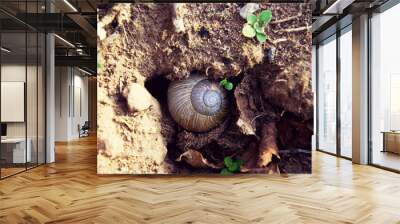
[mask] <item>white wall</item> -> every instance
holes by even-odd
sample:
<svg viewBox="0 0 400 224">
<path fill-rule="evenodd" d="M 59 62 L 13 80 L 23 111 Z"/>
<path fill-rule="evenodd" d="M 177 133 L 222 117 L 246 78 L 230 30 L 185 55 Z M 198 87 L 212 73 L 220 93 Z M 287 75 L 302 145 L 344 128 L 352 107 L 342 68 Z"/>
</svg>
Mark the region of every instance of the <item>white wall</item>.
<svg viewBox="0 0 400 224">
<path fill-rule="evenodd" d="M 25 78 L 26 74 L 26 69 L 25 64 L 3 64 L 1 67 L 1 81 L 8 82 L 15 82 L 13 81 L 22 82 L 26 82 Z M 25 122 L 7 122 L 7 137 L 25 137 Z M 33 114 L 27 113 L 28 121 L 36 120 L 36 114 L 34 114 L 34 117 L 31 117 Z M 29 75 L 34 69 L 36 74 L 36 67 L 28 66 L 28 73 Z M 36 97 L 36 89 L 34 93 L 27 93 L 27 97 Z M 30 102 L 34 100 L 31 99 L 26 99 Z M 6 110 L 8 108 L 1 108 L 2 110 Z M 29 128 L 33 125 L 28 125 Z M 33 84 L 36 85 L 36 83 Z"/>
<path fill-rule="evenodd" d="M 88 121 L 88 78 L 81 72 L 78 69 L 70 67 L 56 67 L 55 98 L 55 141 L 67 141 L 79 138 L 78 125 L 83 125 L 85 121 Z"/>
<path fill-rule="evenodd" d="M 69 113 L 68 111 L 69 107 L 68 102 L 69 98 L 68 94 L 69 90 L 68 90 L 70 82 L 69 79 L 71 78 L 67 75 L 70 68 L 64 67 L 56 67 L 55 70 L 55 141 L 64 141 L 68 140 L 68 121 Z"/>
<path fill-rule="evenodd" d="M 87 122 L 88 120 L 88 78 L 81 75 L 83 74 L 79 72 L 77 76 L 76 71 L 78 70 L 75 70 L 74 81 L 73 86 L 74 84 L 74 90 L 73 94 L 75 94 L 76 95 L 72 96 L 74 99 L 74 103 L 73 114 L 71 135 L 75 138 L 79 138 L 78 128 L 78 124 L 82 126 L 86 120 Z"/>
<path fill-rule="evenodd" d="M 24 82 L 26 85 L 26 105 L 22 109 L 24 114 L 26 111 L 27 119 L 28 120 L 20 122 L 6 122 L 7 126 L 7 137 L 12 138 L 25 138 L 25 134 L 29 140 L 32 153 L 32 161 L 35 162 L 37 157 L 40 163 L 44 163 L 44 151 L 45 145 L 44 138 L 45 132 L 44 127 L 45 123 L 44 118 L 44 92 L 43 85 L 44 87 L 43 79 L 42 66 L 37 67 L 31 65 L 25 66 L 25 63 L 22 64 L 18 63 L 9 63 L 1 65 L 1 82 Z M 1 110 L 10 110 L 10 108 L 1 108 Z"/>
<path fill-rule="evenodd" d="M 1 66 L 1 80 L 4 81 L 18 81 L 25 82 L 25 73 L 26 75 L 25 68 L 26 70 L 25 65 L 13 64 L 6 64 Z M 7 123 L 7 137 L 25 137 L 25 123 L 23 122 L 10 122 L 12 123 Z M 1 110 L 7 109 L 5 108 L 1 108 Z"/>
</svg>

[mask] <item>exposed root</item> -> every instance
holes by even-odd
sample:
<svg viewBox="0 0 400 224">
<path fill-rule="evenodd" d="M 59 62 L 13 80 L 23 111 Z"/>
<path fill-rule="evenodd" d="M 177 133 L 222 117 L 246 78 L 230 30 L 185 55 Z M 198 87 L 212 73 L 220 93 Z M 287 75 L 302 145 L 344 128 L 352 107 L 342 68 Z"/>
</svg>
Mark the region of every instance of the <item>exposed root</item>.
<svg viewBox="0 0 400 224">
<path fill-rule="evenodd" d="M 304 27 L 299 27 L 286 29 L 280 30 L 278 31 L 285 32 L 289 32 L 287 33 L 293 32 L 297 32 L 306 31 L 310 29 L 312 27 L 310 26 L 302 26 Z"/>
<path fill-rule="evenodd" d="M 295 16 L 286 17 L 286 18 L 278 20 L 274 20 L 270 22 L 271 25 L 275 24 L 279 24 L 289 22 L 289 21 L 298 19 L 303 15 L 300 13 Z"/>
<path fill-rule="evenodd" d="M 264 167 L 268 165 L 272 162 L 272 157 L 275 156 L 279 159 L 278 151 L 278 147 L 276 142 L 277 140 L 277 131 L 275 122 L 269 122 L 263 124 L 261 132 L 261 141 L 259 147 L 259 158 L 257 164 L 258 167 Z"/>
</svg>

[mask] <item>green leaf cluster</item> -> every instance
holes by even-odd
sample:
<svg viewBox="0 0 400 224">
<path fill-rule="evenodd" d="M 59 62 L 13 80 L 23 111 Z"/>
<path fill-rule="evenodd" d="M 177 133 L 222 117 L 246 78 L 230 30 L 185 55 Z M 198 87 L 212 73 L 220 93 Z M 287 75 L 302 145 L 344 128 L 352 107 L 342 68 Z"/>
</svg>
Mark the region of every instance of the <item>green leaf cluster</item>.
<svg viewBox="0 0 400 224">
<path fill-rule="evenodd" d="M 240 159 L 234 159 L 230 157 L 226 157 L 225 156 L 224 161 L 225 168 L 221 170 L 221 175 L 228 175 L 239 172 L 240 170 L 240 166 L 243 165 L 244 161 Z"/>
<path fill-rule="evenodd" d="M 256 37 L 256 38 L 260 43 L 264 43 L 268 38 L 268 37 L 265 33 L 264 29 L 267 24 L 272 20 L 272 14 L 271 10 L 263 10 L 257 16 L 253 14 L 248 15 L 246 19 L 247 23 L 243 25 L 242 33 L 245 37 L 252 38 Z"/>
<path fill-rule="evenodd" d="M 233 89 L 234 85 L 225 78 L 225 80 L 224 78 L 221 82 L 220 80 L 220 85 L 224 87 L 225 89 L 230 91 L 231 90 Z"/>
</svg>

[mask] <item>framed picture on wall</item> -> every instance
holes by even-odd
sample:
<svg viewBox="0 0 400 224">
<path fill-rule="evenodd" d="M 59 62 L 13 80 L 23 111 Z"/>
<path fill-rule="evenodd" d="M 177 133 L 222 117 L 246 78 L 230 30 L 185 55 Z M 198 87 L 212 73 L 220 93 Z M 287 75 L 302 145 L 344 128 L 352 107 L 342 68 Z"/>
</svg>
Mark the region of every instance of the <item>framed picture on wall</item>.
<svg viewBox="0 0 400 224">
<path fill-rule="evenodd" d="M 135 4 L 126 3 L 99 5 L 98 13 L 98 174 L 209 174 L 226 175 L 260 173 L 265 174 L 288 173 L 311 173 L 311 137 L 313 133 L 313 96 L 311 86 L 311 5 L 304 3 L 223 3 L 207 4 L 203 3 Z"/>
</svg>

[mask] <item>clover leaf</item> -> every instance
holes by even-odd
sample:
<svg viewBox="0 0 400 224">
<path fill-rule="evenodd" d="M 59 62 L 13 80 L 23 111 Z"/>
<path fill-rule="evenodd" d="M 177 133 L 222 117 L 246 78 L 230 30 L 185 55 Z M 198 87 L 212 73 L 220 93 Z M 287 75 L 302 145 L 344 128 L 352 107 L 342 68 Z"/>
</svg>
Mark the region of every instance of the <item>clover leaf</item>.
<svg viewBox="0 0 400 224">
<path fill-rule="evenodd" d="M 228 82 L 228 80 L 226 78 L 222 80 L 221 79 L 220 84 L 221 86 L 225 86 Z"/>
<path fill-rule="evenodd" d="M 253 26 L 253 27 L 257 34 L 258 33 L 264 33 L 264 27 L 262 26 L 260 26 L 259 22 L 256 22 Z"/>
<path fill-rule="evenodd" d="M 272 14 L 271 10 L 263 10 L 259 15 L 258 20 L 259 18 L 259 20 L 262 24 L 266 24 L 270 22 L 272 19 Z"/>
<path fill-rule="evenodd" d="M 242 33 L 245 37 L 252 38 L 256 37 L 256 38 L 260 43 L 264 43 L 268 38 L 268 37 L 265 33 L 264 29 L 267 24 L 272 20 L 272 11 L 270 10 L 263 10 L 257 16 L 253 14 L 250 14 L 246 17 L 247 23 L 245 23 L 242 29 Z"/>
<path fill-rule="evenodd" d="M 233 162 L 235 163 L 232 163 L 232 165 L 228 167 L 228 170 L 231 172 L 236 172 L 240 170 L 240 166 L 237 162 Z"/>
<path fill-rule="evenodd" d="M 229 91 L 233 89 L 234 86 L 233 85 L 231 82 L 229 82 L 225 85 L 225 89 L 229 90 Z"/>
<path fill-rule="evenodd" d="M 233 160 L 231 157 L 225 157 L 224 160 L 224 164 L 227 168 L 228 167 L 232 166 Z"/>
<path fill-rule="evenodd" d="M 231 91 L 234 87 L 233 83 L 229 82 L 226 78 L 220 81 L 220 85 L 224 87 L 225 89 L 230 91 L 230 89 Z"/>
<path fill-rule="evenodd" d="M 240 172 L 240 166 L 244 164 L 244 161 L 241 159 L 234 159 L 231 157 L 228 156 L 224 158 L 224 162 L 225 168 L 221 170 L 220 174 L 222 175 L 226 175 L 235 173 Z"/>
<path fill-rule="evenodd" d="M 256 33 L 252 26 L 249 24 L 245 24 L 242 30 L 242 32 L 245 37 L 252 38 L 256 35 Z"/>
<path fill-rule="evenodd" d="M 261 33 L 257 33 L 256 38 L 260 43 L 264 43 L 267 39 L 267 36 L 266 35 Z"/>
<path fill-rule="evenodd" d="M 249 25 L 253 25 L 257 20 L 257 16 L 253 14 L 249 14 L 246 18 L 247 22 Z"/>
<path fill-rule="evenodd" d="M 225 168 L 221 170 L 220 174 L 223 175 L 230 175 L 234 173 L 230 172 L 227 168 Z"/>
</svg>

